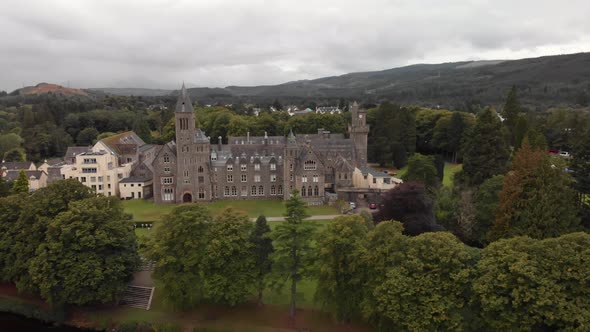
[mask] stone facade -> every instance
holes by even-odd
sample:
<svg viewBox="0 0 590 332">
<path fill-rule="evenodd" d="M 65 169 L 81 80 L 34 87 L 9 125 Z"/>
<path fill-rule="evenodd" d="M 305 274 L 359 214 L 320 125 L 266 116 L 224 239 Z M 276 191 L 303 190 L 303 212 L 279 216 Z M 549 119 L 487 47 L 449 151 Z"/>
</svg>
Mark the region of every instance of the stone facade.
<svg viewBox="0 0 590 332">
<path fill-rule="evenodd" d="M 367 150 L 367 138 L 369 127 L 366 123 L 366 111 L 360 109 L 356 103 L 352 105 L 351 110 L 353 121 L 349 128 L 350 139 L 341 134 L 335 134 L 319 129 L 317 134 L 301 135 L 297 136 L 292 132 L 287 136 L 228 137 L 227 144 L 212 144 L 203 131 L 195 126 L 195 116 L 190 98 L 183 85 L 175 110 L 176 130 L 176 140 L 167 144 L 155 147 L 155 155 L 150 167 L 153 172 L 153 189 L 154 201 L 158 203 L 176 203 L 218 200 L 255 199 L 288 199 L 291 191 L 297 189 L 305 201 L 311 205 L 323 204 L 326 192 L 337 192 L 339 188 L 352 186 L 354 168 L 366 166 Z"/>
</svg>

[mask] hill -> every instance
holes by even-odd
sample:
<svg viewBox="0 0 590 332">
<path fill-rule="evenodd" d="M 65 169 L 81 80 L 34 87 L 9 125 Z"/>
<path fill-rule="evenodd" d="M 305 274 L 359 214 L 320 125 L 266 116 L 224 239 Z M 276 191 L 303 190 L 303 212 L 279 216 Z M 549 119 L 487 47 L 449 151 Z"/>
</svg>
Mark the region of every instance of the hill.
<svg viewBox="0 0 590 332">
<path fill-rule="evenodd" d="M 158 89 L 134 88 L 91 88 L 86 90 L 96 94 L 106 94 L 118 96 L 166 96 L 171 94 L 172 90 Z"/>
<path fill-rule="evenodd" d="M 40 83 L 35 86 L 31 86 L 18 89 L 11 93 L 13 95 L 39 95 L 49 93 L 60 94 L 66 96 L 76 96 L 74 95 L 83 96 L 88 96 L 88 93 L 84 91 L 79 89 L 71 88 L 64 87 L 60 85 L 47 83 Z"/>
</svg>

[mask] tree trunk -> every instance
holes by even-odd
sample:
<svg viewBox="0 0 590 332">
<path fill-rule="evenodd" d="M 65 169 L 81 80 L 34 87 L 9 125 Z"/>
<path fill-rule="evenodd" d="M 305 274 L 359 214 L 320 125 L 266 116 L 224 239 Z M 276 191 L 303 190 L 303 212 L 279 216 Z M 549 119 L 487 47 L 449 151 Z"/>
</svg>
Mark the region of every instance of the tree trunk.
<svg viewBox="0 0 590 332">
<path fill-rule="evenodd" d="M 290 309 L 290 319 L 292 320 L 296 319 L 295 318 L 296 299 L 295 301 L 296 294 L 296 282 L 295 278 L 292 278 L 291 292 Z M 293 272 L 293 276 L 294 276 L 296 272 Z"/>
</svg>

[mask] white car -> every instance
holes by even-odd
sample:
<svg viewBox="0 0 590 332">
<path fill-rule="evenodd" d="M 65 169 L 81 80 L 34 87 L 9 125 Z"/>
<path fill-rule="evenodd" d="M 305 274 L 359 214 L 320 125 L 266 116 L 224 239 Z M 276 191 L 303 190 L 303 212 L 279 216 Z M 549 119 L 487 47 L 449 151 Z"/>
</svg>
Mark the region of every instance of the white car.
<svg viewBox="0 0 590 332">
<path fill-rule="evenodd" d="M 354 202 L 350 202 L 349 205 L 351 210 L 354 210 L 356 207 L 356 203 Z"/>
<path fill-rule="evenodd" d="M 565 151 L 560 151 L 559 154 L 559 156 L 566 158 L 569 158 L 571 156 L 569 152 Z"/>
</svg>

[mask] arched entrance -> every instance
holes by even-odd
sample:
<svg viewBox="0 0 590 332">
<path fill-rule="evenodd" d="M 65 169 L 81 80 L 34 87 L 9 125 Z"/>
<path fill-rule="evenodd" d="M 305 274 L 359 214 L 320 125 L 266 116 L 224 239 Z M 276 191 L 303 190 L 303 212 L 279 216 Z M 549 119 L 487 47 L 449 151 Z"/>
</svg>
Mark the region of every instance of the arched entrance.
<svg viewBox="0 0 590 332">
<path fill-rule="evenodd" d="M 183 196 L 183 203 L 191 203 L 192 201 L 192 195 L 189 193 L 185 193 Z"/>
</svg>

